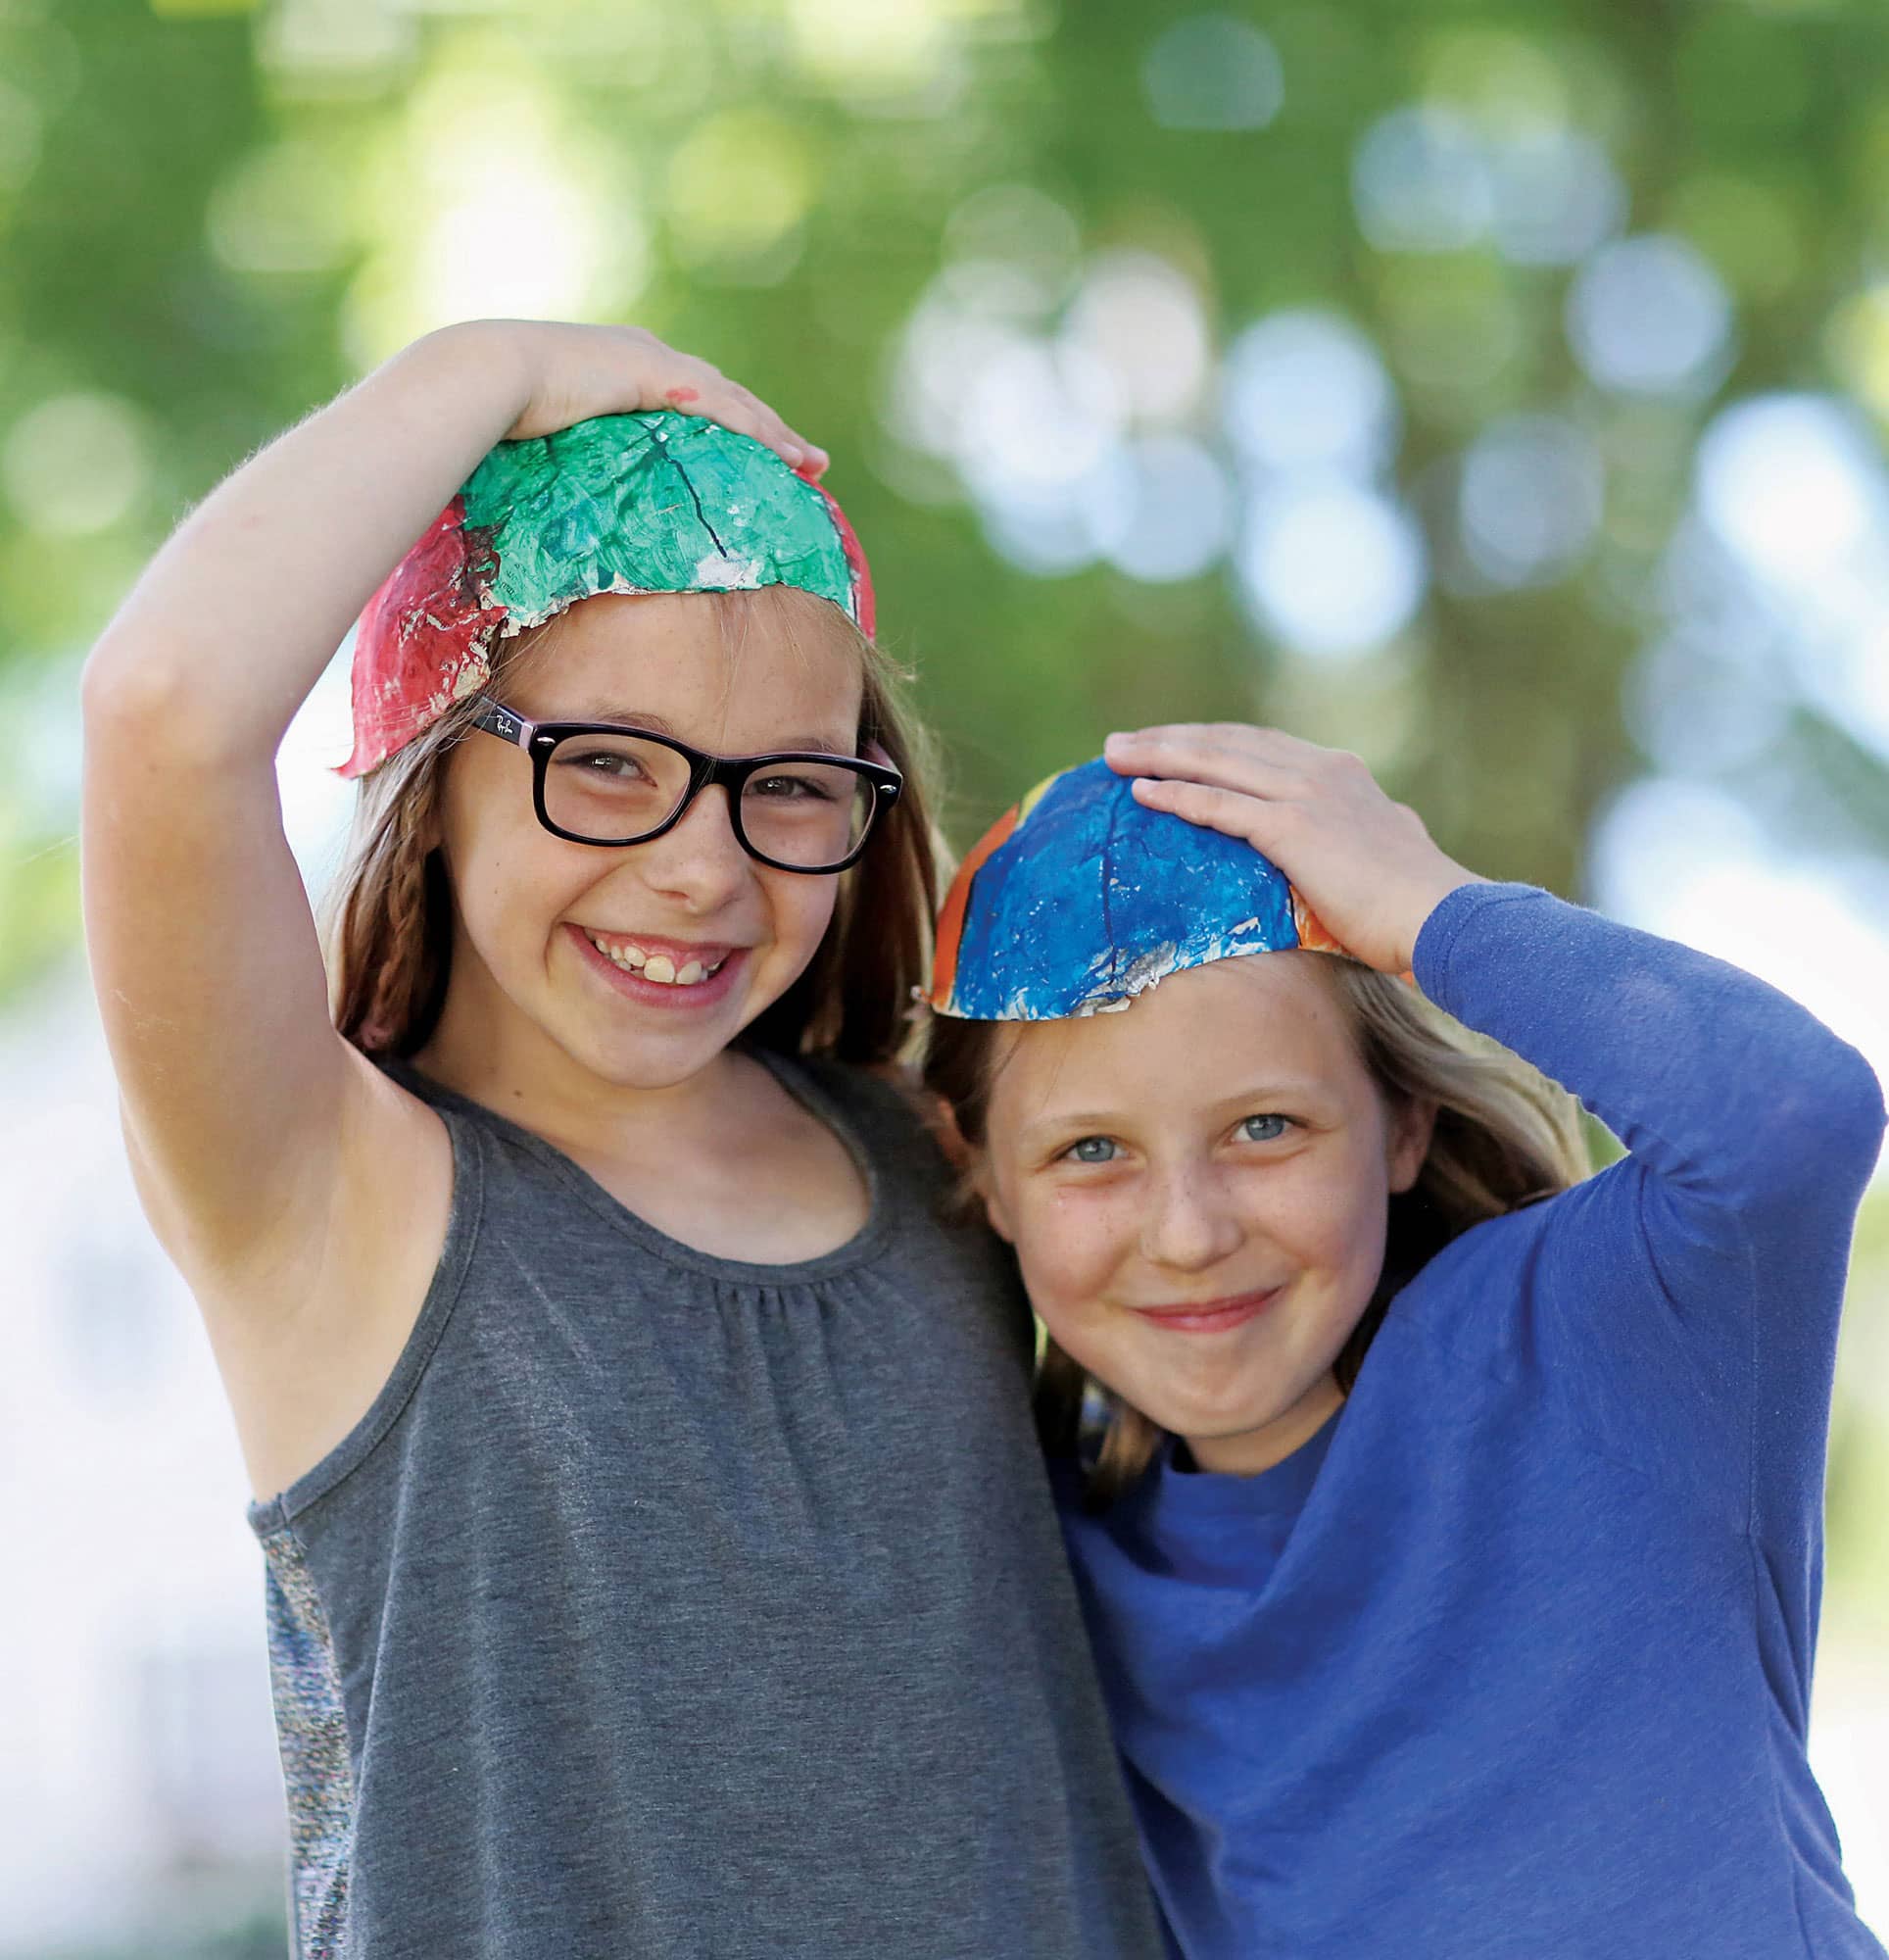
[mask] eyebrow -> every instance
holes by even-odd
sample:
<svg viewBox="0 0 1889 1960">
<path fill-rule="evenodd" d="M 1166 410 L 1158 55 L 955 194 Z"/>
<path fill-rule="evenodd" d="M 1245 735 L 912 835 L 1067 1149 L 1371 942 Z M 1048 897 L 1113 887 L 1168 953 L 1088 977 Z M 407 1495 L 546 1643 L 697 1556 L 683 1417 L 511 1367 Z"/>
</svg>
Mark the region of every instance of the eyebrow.
<svg viewBox="0 0 1889 1960">
<path fill-rule="evenodd" d="M 1217 1115 L 1238 1110 L 1264 1112 L 1271 1104 L 1299 1102 L 1319 1095 L 1321 1087 L 1316 1078 L 1289 1078 L 1256 1084 L 1203 1105 Z M 1063 1131 L 1105 1131 L 1133 1116 L 1133 1111 L 1122 1106 L 1111 1109 L 1051 1110 L 1021 1125 L 1019 1134 L 1028 1139 Z"/>
<path fill-rule="evenodd" d="M 686 740 L 665 717 L 643 709 L 616 707 L 605 707 L 547 718 L 613 724 L 643 730 L 680 741 Z M 839 745 L 826 736 L 801 735 L 788 737 L 774 743 L 766 750 L 752 753 L 803 752 L 855 759 L 853 748 Z"/>
</svg>

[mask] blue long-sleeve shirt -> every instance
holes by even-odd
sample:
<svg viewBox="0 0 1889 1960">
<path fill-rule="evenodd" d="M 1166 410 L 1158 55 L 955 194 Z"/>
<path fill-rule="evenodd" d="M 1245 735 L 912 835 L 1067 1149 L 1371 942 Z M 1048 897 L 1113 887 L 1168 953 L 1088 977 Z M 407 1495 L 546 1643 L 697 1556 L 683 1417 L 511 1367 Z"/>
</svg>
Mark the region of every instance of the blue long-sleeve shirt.
<svg viewBox="0 0 1889 1960">
<path fill-rule="evenodd" d="M 1177 1951 L 1190 1960 L 1881 1960 L 1883 1950 L 1856 1917 L 1830 1816 L 1808 1767 L 1805 1739 L 1820 1583 L 1822 1480 L 1834 1349 L 1853 1216 L 1878 1152 L 1885 1114 L 1878 1083 L 1862 1057 L 1786 998 L 1734 968 L 1524 887 L 1473 884 L 1446 898 L 1423 928 L 1414 962 L 1425 995 L 1576 1092 L 1631 1153 L 1569 1193 L 1469 1230 L 1396 1295 L 1343 1410 L 1295 1455 L 1254 1478 L 1184 1472 L 1165 1454 L 1130 1494 L 1090 1517 L 1068 1466 L 1056 1467 L 1065 1523 L 1156 1890 Z"/>
</svg>

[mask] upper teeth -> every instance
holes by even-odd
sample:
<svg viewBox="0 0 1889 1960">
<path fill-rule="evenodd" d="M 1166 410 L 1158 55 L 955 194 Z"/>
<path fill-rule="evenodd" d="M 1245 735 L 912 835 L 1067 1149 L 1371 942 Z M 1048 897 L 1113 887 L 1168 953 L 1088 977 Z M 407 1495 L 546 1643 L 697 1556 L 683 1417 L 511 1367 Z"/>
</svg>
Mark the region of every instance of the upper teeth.
<svg viewBox="0 0 1889 1960">
<path fill-rule="evenodd" d="M 648 954 L 642 949 L 627 943 L 608 944 L 594 934 L 587 934 L 598 951 L 621 968 L 640 971 L 645 979 L 663 985 L 693 986 L 719 970 L 722 959 L 706 965 L 692 956 L 678 969 L 671 956 L 661 954 Z"/>
</svg>

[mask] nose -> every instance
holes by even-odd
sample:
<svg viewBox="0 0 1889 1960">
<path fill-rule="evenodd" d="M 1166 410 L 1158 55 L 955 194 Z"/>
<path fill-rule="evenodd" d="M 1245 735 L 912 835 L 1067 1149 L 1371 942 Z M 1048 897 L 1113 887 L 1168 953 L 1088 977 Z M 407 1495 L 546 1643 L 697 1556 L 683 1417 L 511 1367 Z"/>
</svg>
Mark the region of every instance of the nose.
<svg viewBox="0 0 1889 1960">
<path fill-rule="evenodd" d="M 1207 1270 L 1236 1250 L 1244 1236 L 1238 1219 L 1214 1175 L 1194 1167 L 1178 1167 L 1161 1176 L 1152 1186 L 1140 1235 L 1140 1253 L 1152 1264 L 1190 1274 Z"/>
<path fill-rule="evenodd" d="M 650 843 L 631 848 L 627 855 L 648 886 L 695 912 L 707 914 L 736 895 L 753 877 L 754 865 L 735 835 L 726 788 L 710 784 L 695 797 L 674 828 Z"/>
</svg>

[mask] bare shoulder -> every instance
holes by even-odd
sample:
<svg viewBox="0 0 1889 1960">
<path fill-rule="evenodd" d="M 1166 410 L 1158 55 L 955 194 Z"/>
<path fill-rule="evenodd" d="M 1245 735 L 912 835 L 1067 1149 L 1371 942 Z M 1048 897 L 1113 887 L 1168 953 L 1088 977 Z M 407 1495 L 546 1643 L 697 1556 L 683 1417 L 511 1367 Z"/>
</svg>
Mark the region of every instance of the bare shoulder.
<svg viewBox="0 0 1889 1960">
<path fill-rule="evenodd" d="M 256 1234 L 244 1258 L 186 1272 L 204 1314 L 257 1496 L 272 1495 L 317 1465 L 365 1416 L 395 1368 L 421 1311 L 444 1247 L 454 1183 L 451 1141 L 440 1115 L 350 1048 L 327 1202 L 285 1218 L 280 1232 Z"/>
</svg>

